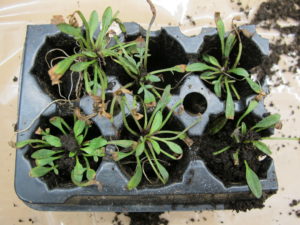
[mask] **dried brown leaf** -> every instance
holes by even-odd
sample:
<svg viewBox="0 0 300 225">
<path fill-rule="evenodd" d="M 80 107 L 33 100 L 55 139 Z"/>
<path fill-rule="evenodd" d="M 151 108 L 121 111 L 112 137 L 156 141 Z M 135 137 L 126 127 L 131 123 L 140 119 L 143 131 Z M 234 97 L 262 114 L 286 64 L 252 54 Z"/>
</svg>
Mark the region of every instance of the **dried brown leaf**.
<svg viewBox="0 0 300 225">
<path fill-rule="evenodd" d="M 55 85 L 60 83 L 61 82 L 60 80 L 63 75 L 64 74 L 56 74 L 55 71 L 57 67 L 57 65 L 54 66 L 48 70 L 48 74 L 50 78 L 52 86 L 53 85 Z"/>
<path fill-rule="evenodd" d="M 139 120 L 143 118 L 143 115 L 137 112 L 136 109 L 132 109 L 131 112 L 133 116 L 136 120 Z"/>
</svg>

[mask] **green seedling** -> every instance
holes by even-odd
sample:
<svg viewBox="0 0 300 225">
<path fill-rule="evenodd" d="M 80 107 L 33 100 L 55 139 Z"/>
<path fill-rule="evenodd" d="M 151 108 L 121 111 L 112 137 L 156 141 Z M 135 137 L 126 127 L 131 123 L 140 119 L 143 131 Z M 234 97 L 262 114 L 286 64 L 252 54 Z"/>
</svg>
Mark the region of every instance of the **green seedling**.
<svg viewBox="0 0 300 225">
<path fill-rule="evenodd" d="M 191 64 L 186 67 L 186 72 L 202 72 L 200 78 L 205 81 L 212 85 L 213 85 L 215 94 L 219 97 L 222 97 L 222 92 L 226 93 L 226 103 L 225 114 L 227 119 L 234 119 L 234 108 L 233 93 L 237 99 L 240 99 L 240 96 L 235 86 L 236 81 L 245 80 L 253 91 L 261 95 L 265 95 L 261 88 L 259 84 L 252 80 L 247 70 L 239 66 L 239 64 L 242 53 L 243 46 L 241 40 L 238 29 L 233 25 L 234 30 L 227 35 L 225 33 L 225 29 L 224 24 L 220 17 L 220 13 L 215 13 L 215 21 L 221 45 L 221 53 L 220 60 L 211 55 L 204 54 L 202 58 L 204 62 L 199 62 Z M 233 50 L 236 44 L 238 44 L 238 52 L 234 60 L 232 61 Z"/>
<path fill-rule="evenodd" d="M 118 57 L 117 51 L 118 52 L 120 45 L 125 48 L 131 45 L 131 43 L 120 43 L 111 47 L 109 44 L 111 40 L 110 35 L 116 36 L 113 32 L 109 30 L 113 22 L 117 23 L 122 31 L 122 32 L 126 32 L 125 27 L 117 16 L 118 12 L 113 15 L 111 7 L 108 7 L 104 12 L 102 18 L 101 29 L 97 36 L 94 36 L 99 26 L 99 21 L 97 11 L 92 12 L 88 22 L 80 11 L 76 11 L 73 15 L 78 14 L 83 23 L 85 30 L 65 23 L 59 24 L 57 26 L 60 31 L 72 36 L 77 42 L 79 49 L 78 53 L 71 55 L 66 55 L 66 57 L 58 57 L 60 58 L 65 58 L 53 66 L 51 61 L 51 67 L 49 71 L 49 75 L 52 81 L 52 85 L 59 85 L 61 77 L 70 69 L 72 72 L 79 72 L 80 76 L 79 82 L 83 77 L 85 90 L 89 95 L 98 96 L 98 91 L 101 90 L 101 96 L 98 97 L 101 99 L 101 104 L 99 104 L 99 115 L 109 117 L 108 113 L 106 113 L 106 109 L 105 94 L 108 84 L 107 76 L 103 68 L 106 64 L 105 59 L 108 57 Z M 79 91 L 77 87 L 81 86 L 77 84 L 76 93 Z"/>
<path fill-rule="evenodd" d="M 43 129 L 39 128 L 35 133 L 41 137 L 38 139 L 29 139 L 16 143 L 16 148 L 22 148 L 29 144 L 34 150 L 30 157 L 35 160 L 35 166 L 30 171 L 30 177 L 42 177 L 53 171 L 58 176 L 60 168 L 56 162 L 60 159 L 73 158 L 75 162 L 74 168 L 72 170 L 70 175 L 73 183 L 78 186 L 85 186 L 97 183 L 95 180 L 96 173 L 90 166 L 89 162 L 90 158 L 96 162 L 105 155 L 105 151 L 104 147 L 108 142 L 100 136 L 90 140 L 85 140 L 89 130 L 90 126 L 86 121 L 80 120 L 74 117 L 74 125 L 72 129 L 67 122 L 62 117 L 52 117 L 49 121 L 54 127 L 58 128 L 61 133 L 62 134 L 56 135 L 51 134 L 50 128 Z"/>
<path fill-rule="evenodd" d="M 240 117 L 237 122 L 234 130 L 230 137 L 233 141 L 233 144 L 225 147 L 213 153 L 214 155 L 218 155 L 224 152 L 230 150 L 234 152 L 232 154 L 234 162 L 234 165 L 237 166 L 240 164 L 239 155 L 240 151 L 244 151 L 247 145 L 251 144 L 256 149 L 260 151 L 264 155 L 270 156 L 272 152 L 268 146 L 262 141 L 265 140 L 270 140 L 274 139 L 279 140 L 299 140 L 299 138 L 285 138 L 263 137 L 260 132 L 270 128 L 279 127 L 281 126 L 279 114 L 273 114 L 266 117 L 261 120 L 251 127 L 249 129 L 243 119 L 253 111 L 257 107 L 258 103 L 256 100 L 252 100 L 249 104 L 246 110 Z M 246 171 L 246 180 L 249 187 L 252 193 L 259 199 L 262 195 L 262 187 L 260 181 L 258 177 L 248 164 L 249 163 L 244 159 L 244 163 Z M 226 117 L 221 117 L 215 121 L 209 131 L 211 135 L 218 133 L 226 125 L 227 119 Z"/>
<path fill-rule="evenodd" d="M 153 106 L 156 102 L 156 98 L 161 98 L 161 94 L 157 91 L 162 89 L 157 87 L 154 84 L 162 81 L 162 73 L 169 72 L 173 73 L 178 72 L 182 73 L 185 72 L 185 65 L 178 65 L 168 68 L 152 71 L 148 71 L 147 66 L 148 57 L 150 56 L 149 51 L 150 30 L 156 16 L 156 10 L 154 6 L 150 0 L 147 0 L 150 6 L 153 15 L 150 23 L 147 30 L 146 35 L 146 41 L 144 38 L 140 37 L 135 40 L 135 44 L 127 48 L 123 47 L 117 38 L 116 40 L 120 45 L 120 49 L 121 49 L 119 57 L 114 59 L 117 63 L 121 65 L 129 76 L 134 80 L 125 85 L 124 84 L 124 88 L 129 88 L 136 84 L 139 88 L 137 94 L 143 94 L 144 98 L 144 102 L 148 107 L 148 105 Z"/>
<path fill-rule="evenodd" d="M 164 110 L 171 99 L 170 92 L 171 88 L 169 84 L 164 91 L 161 98 L 152 112 L 148 117 L 146 105 L 141 101 L 143 108 L 143 122 L 140 121 L 141 116 L 137 117 L 135 109 L 133 110 L 129 107 L 126 98 L 123 97 L 121 103 L 121 107 L 124 125 L 127 131 L 136 138 L 136 141 L 132 140 L 122 140 L 110 141 L 109 144 L 113 144 L 123 149 L 113 154 L 113 157 L 117 162 L 131 156 L 135 157 L 136 168 L 134 173 L 127 185 L 128 189 L 130 190 L 138 186 L 142 179 L 143 174 L 148 181 L 152 183 L 152 182 L 148 177 L 144 169 L 145 165 L 146 164 L 150 165 L 158 179 L 164 184 L 166 184 L 169 178 L 169 174 L 165 166 L 166 162 L 160 159 L 161 155 L 172 160 L 179 160 L 183 154 L 183 150 L 181 146 L 175 142 L 178 140 L 182 140 L 188 143 L 188 138 L 186 132 L 193 126 L 200 121 L 200 118 L 193 123 L 193 124 L 182 131 L 164 130 L 165 126 L 171 117 L 174 111 L 182 102 L 179 102 L 173 106 L 168 113 L 164 115 Z M 125 106 L 130 110 L 133 119 L 139 131 L 137 131 L 130 127 L 125 114 Z M 166 150 L 161 146 L 167 146 Z"/>
</svg>

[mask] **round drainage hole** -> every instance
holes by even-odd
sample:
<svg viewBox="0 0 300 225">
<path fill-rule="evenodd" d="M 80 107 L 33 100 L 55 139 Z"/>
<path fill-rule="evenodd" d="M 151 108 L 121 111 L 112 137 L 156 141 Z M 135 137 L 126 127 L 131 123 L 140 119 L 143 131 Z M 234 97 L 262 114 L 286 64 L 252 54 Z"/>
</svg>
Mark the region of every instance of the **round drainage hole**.
<svg viewBox="0 0 300 225">
<path fill-rule="evenodd" d="M 183 105 L 186 112 L 193 115 L 202 114 L 206 111 L 207 107 L 207 102 L 205 98 L 202 94 L 195 92 L 191 92 L 193 93 L 190 93 L 184 98 Z"/>
</svg>

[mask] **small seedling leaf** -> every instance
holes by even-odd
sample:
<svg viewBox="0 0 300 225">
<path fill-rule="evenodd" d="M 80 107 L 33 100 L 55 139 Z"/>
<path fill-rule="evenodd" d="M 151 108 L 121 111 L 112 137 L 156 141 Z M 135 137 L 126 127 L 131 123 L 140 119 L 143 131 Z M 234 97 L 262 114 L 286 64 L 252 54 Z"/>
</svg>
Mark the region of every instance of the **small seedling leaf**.
<svg viewBox="0 0 300 225">
<path fill-rule="evenodd" d="M 113 159 L 116 161 L 118 161 L 131 155 L 136 151 L 132 151 L 130 152 L 114 152 L 112 155 Z"/>
<path fill-rule="evenodd" d="M 73 129 L 75 137 L 79 136 L 84 130 L 86 126 L 86 122 L 82 120 L 77 120 L 74 125 Z"/>
<path fill-rule="evenodd" d="M 21 141 L 16 143 L 16 148 L 21 148 L 26 147 L 24 146 L 34 143 L 36 143 L 49 144 L 44 141 L 37 139 L 30 139 L 28 140 Z"/>
<path fill-rule="evenodd" d="M 206 61 L 206 62 L 211 64 L 219 68 L 221 68 L 221 66 L 216 58 L 213 56 L 205 54 L 203 57 L 203 60 Z"/>
<path fill-rule="evenodd" d="M 98 26 L 98 22 L 99 20 L 97 12 L 94 10 L 91 14 L 89 20 L 89 30 L 90 34 L 89 35 L 92 40 L 93 38 L 93 36 Z"/>
<path fill-rule="evenodd" d="M 135 152 L 136 157 L 138 157 L 144 152 L 145 148 L 145 142 L 146 141 L 143 140 L 139 141 L 139 142 L 136 147 Z"/>
<path fill-rule="evenodd" d="M 96 178 L 96 173 L 93 169 L 89 168 L 88 168 L 86 172 L 86 176 L 88 180 L 89 181 L 94 180 L 95 176 Z"/>
<path fill-rule="evenodd" d="M 80 163 L 78 159 L 76 159 L 76 164 L 74 168 L 71 173 L 71 179 L 75 184 L 77 183 L 81 183 L 83 178 L 83 175 L 86 170 L 86 168 L 83 168 L 82 164 Z"/>
<path fill-rule="evenodd" d="M 149 104 L 155 102 L 155 97 L 151 92 L 146 89 L 144 89 L 144 102 L 145 104 Z"/>
<path fill-rule="evenodd" d="M 227 72 L 232 73 L 233 73 L 240 76 L 245 77 L 249 77 L 249 73 L 243 68 L 236 68 L 232 69 Z"/>
<path fill-rule="evenodd" d="M 79 62 L 72 65 L 70 69 L 75 72 L 80 72 L 86 69 L 92 64 L 96 61 L 93 60 L 92 61 L 86 62 Z"/>
<path fill-rule="evenodd" d="M 66 123 L 63 118 L 56 116 L 54 117 L 52 117 L 49 121 L 52 125 L 58 128 L 61 132 L 65 134 L 66 133 L 62 125 L 65 124 L 66 124 Z"/>
<path fill-rule="evenodd" d="M 238 127 L 242 120 L 257 107 L 258 103 L 256 100 L 251 100 L 246 110 L 240 117 L 237 123 L 236 127 Z"/>
<path fill-rule="evenodd" d="M 251 191 L 254 195 L 257 198 L 261 198 L 262 194 L 262 187 L 259 179 L 255 172 L 251 169 L 246 161 L 244 161 L 246 169 L 246 180 L 249 187 Z"/>
<path fill-rule="evenodd" d="M 268 146 L 264 143 L 260 141 L 252 141 L 253 145 L 259 150 L 266 154 L 267 155 L 271 155 L 272 153 Z"/>
<path fill-rule="evenodd" d="M 43 136 L 43 139 L 49 144 L 54 147 L 61 147 L 62 145 L 60 140 L 61 139 L 57 137 L 52 135 L 45 135 L 47 136 Z"/>
<path fill-rule="evenodd" d="M 48 158 L 54 155 L 54 154 L 59 153 L 59 151 L 55 151 L 46 149 L 42 149 L 35 151 L 32 155 L 31 153 L 31 158 L 36 159 L 41 159 Z"/>
<path fill-rule="evenodd" d="M 280 115 L 278 114 L 272 114 L 274 115 L 270 115 L 266 117 L 254 125 L 251 129 L 265 129 L 270 128 L 276 125 L 280 120 Z"/>
<path fill-rule="evenodd" d="M 127 185 L 127 187 L 130 191 L 131 190 L 137 187 L 141 181 L 142 177 L 142 167 L 139 159 L 137 156 L 137 164 L 136 169 L 134 174 L 131 178 Z"/>
<path fill-rule="evenodd" d="M 47 167 L 37 166 L 39 167 L 35 167 L 31 169 L 29 175 L 32 177 L 41 177 L 47 174 L 48 173 L 54 169 L 51 167 Z"/>
<path fill-rule="evenodd" d="M 147 76 L 147 80 L 151 81 L 152 82 L 160 82 L 161 80 L 158 76 L 154 75 L 151 75 L 151 74 Z"/>
<path fill-rule="evenodd" d="M 217 133 L 225 126 L 227 122 L 227 118 L 223 116 L 219 117 L 212 122 L 212 125 L 210 129 L 209 128 L 209 132 L 212 136 L 213 135 Z"/>
<path fill-rule="evenodd" d="M 225 47 L 224 52 L 225 59 L 226 57 L 227 59 L 230 55 L 232 49 L 235 43 L 236 37 L 236 35 L 232 33 L 230 33 L 226 39 Z"/>
<path fill-rule="evenodd" d="M 81 53 L 88 57 L 95 58 L 97 57 L 97 54 L 95 52 L 89 51 L 82 51 Z"/>
<path fill-rule="evenodd" d="M 151 134 L 159 130 L 162 124 L 163 120 L 163 116 L 161 111 L 158 111 L 155 115 L 153 122 L 151 126 L 150 133 Z"/>
<path fill-rule="evenodd" d="M 163 109 L 171 100 L 171 95 L 170 90 L 171 92 L 171 86 L 169 85 L 168 84 L 165 88 L 161 98 L 158 102 L 156 108 L 159 109 Z"/>
<path fill-rule="evenodd" d="M 253 91 L 259 94 L 260 92 L 261 94 L 262 90 L 259 84 L 254 81 L 249 77 L 246 77 L 246 80 Z"/>
<path fill-rule="evenodd" d="M 177 144 L 173 142 L 169 141 L 165 141 L 165 142 L 168 146 L 174 153 L 181 154 L 183 153 L 183 151 L 180 145 Z"/>
<path fill-rule="evenodd" d="M 214 91 L 216 95 L 220 98 L 222 94 L 221 83 L 221 81 L 220 80 L 216 80 L 214 83 Z"/>
<path fill-rule="evenodd" d="M 88 146 L 93 149 L 98 149 L 106 145 L 107 144 L 107 140 L 102 137 L 98 137 L 96 138 L 95 138 L 91 140 L 90 141 Z"/>
<path fill-rule="evenodd" d="M 107 7 L 104 12 L 102 18 L 102 28 L 103 30 L 107 30 L 109 27 L 111 23 L 113 18 L 112 9 L 111 7 Z"/>
<path fill-rule="evenodd" d="M 224 45 L 225 31 L 225 27 L 223 22 L 220 16 L 220 13 L 216 12 L 215 15 L 215 21 L 217 28 L 218 33 L 221 44 L 222 55 L 224 55 L 224 49 L 225 47 L 224 48 L 225 43 Z"/>
<path fill-rule="evenodd" d="M 169 178 L 169 174 L 165 167 L 157 161 L 156 163 L 157 169 L 158 167 L 159 172 L 161 175 L 163 179 L 163 183 L 166 184 Z"/>
<path fill-rule="evenodd" d="M 247 131 L 247 127 L 245 123 L 243 122 L 242 121 L 241 130 L 242 135 L 246 135 Z"/>
<path fill-rule="evenodd" d="M 188 72 L 201 72 L 207 70 L 211 69 L 209 68 L 211 67 L 204 63 L 194 63 L 192 64 L 187 65 L 186 70 Z"/>
<path fill-rule="evenodd" d="M 131 140 L 116 140 L 108 142 L 111 144 L 114 144 L 121 147 L 126 148 L 133 146 L 133 145 L 135 142 Z"/>
<path fill-rule="evenodd" d="M 227 88 L 227 94 L 226 103 L 226 107 L 225 114 L 227 119 L 234 119 L 234 104 L 233 99 L 231 94 L 231 90 L 230 92 L 229 88 Z"/>
<path fill-rule="evenodd" d="M 75 38 L 80 39 L 82 38 L 83 40 L 82 32 L 81 34 L 81 29 L 79 28 L 74 27 L 68 24 L 62 23 L 63 24 L 58 24 L 57 27 L 61 32 L 68 34 L 74 37 Z"/>
<path fill-rule="evenodd" d="M 61 157 L 47 157 L 49 158 L 45 158 L 37 159 L 35 161 L 37 166 L 40 166 L 51 165 L 53 161 L 57 160 L 57 159 Z"/>
<path fill-rule="evenodd" d="M 150 140 L 152 146 L 157 155 L 159 155 L 161 151 L 161 150 L 160 146 L 158 142 L 154 140 Z"/>
</svg>

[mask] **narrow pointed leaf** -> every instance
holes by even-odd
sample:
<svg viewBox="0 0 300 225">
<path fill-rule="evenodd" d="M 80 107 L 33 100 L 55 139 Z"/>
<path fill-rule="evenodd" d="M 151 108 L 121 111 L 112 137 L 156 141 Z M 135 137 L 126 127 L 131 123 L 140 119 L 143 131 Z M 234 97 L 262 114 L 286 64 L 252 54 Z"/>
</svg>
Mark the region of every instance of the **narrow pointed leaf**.
<svg viewBox="0 0 300 225">
<path fill-rule="evenodd" d="M 257 107 L 258 103 L 256 100 L 252 100 L 252 102 L 251 100 L 246 110 L 240 117 L 237 123 L 236 127 L 238 127 L 242 120 Z"/>
<path fill-rule="evenodd" d="M 81 31 L 81 29 L 79 28 L 74 27 L 68 24 L 62 23 L 63 24 L 58 24 L 57 27 L 61 32 L 68 34 L 74 37 L 75 38 L 79 39 L 83 38 Z"/>
<path fill-rule="evenodd" d="M 159 130 L 162 124 L 163 120 L 163 116 L 161 111 L 158 111 L 155 115 L 150 131 L 150 135 L 151 134 Z"/>
<path fill-rule="evenodd" d="M 54 169 L 51 167 L 45 167 L 39 166 L 41 167 L 37 166 L 39 167 L 35 167 L 31 169 L 29 175 L 32 177 L 41 177 L 45 175 Z"/>
<path fill-rule="evenodd" d="M 221 45 L 222 55 L 224 55 L 225 43 L 224 45 L 225 31 L 225 27 L 223 22 L 220 16 L 220 13 L 215 13 L 215 21 L 217 28 L 218 33 Z"/>
<path fill-rule="evenodd" d="M 150 140 L 152 146 L 157 155 L 159 155 L 161 151 L 161 150 L 160 146 L 158 142 L 154 140 Z"/>
<path fill-rule="evenodd" d="M 156 163 L 157 169 L 158 167 L 159 172 L 161 175 L 163 179 L 163 183 L 166 184 L 169 178 L 169 174 L 165 167 L 160 163 L 157 161 Z"/>
<path fill-rule="evenodd" d="M 131 140 L 113 140 L 115 141 L 110 141 L 109 144 L 114 144 L 121 147 L 126 148 L 131 147 L 135 142 Z"/>
<path fill-rule="evenodd" d="M 127 185 L 127 187 L 130 191 L 131 190 L 137 187 L 141 181 L 142 177 L 142 167 L 139 159 L 137 156 L 137 166 L 134 174 L 131 178 Z"/>
<path fill-rule="evenodd" d="M 248 77 L 250 76 L 248 72 L 243 68 L 235 68 L 233 69 L 232 69 L 227 72 L 232 73 L 233 73 L 240 76 L 244 77 Z"/>
<path fill-rule="evenodd" d="M 227 122 L 227 118 L 223 116 L 219 117 L 212 122 L 212 125 L 210 129 L 209 128 L 209 132 L 212 136 L 213 135 L 217 133 L 225 126 Z"/>
<path fill-rule="evenodd" d="M 95 60 L 93 60 L 89 62 L 78 62 L 72 65 L 70 69 L 75 72 L 80 72 L 88 68 L 91 64 L 95 63 Z"/>
<path fill-rule="evenodd" d="M 42 140 L 38 139 L 27 139 L 29 140 L 20 141 L 16 143 L 16 148 L 22 148 L 26 146 L 27 145 L 34 143 L 40 143 L 49 145 L 48 144 L 48 143 Z"/>
<path fill-rule="evenodd" d="M 206 62 L 211 64 L 217 67 L 221 68 L 221 66 L 218 61 L 214 56 L 208 55 L 204 55 L 203 58 Z"/>
<path fill-rule="evenodd" d="M 31 158 L 36 159 L 41 159 L 48 158 L 62 151 L 56 151 L 45 149 L 41 149 L 37 151 L 35 151 L 35 152 L 31 154 Z"/>
<path fill-rule="evenodd" d="M 63 75 L 70 67 L 73 62 L 77 57 L 79 55 L 73 55 L 71 56 L 66 58 L 62 60 L 56 64 L 55 73 L 59 75 L 59 74 Z"/>
<path fill-rule="evenodd" d="M 226 105 L 225 114 L 227 119 L 234 119 L 234 104 L 233 99 L 231 93 L 231 91 L 230 91 L 228 86 L 227 91 Z"/>
<path fill-rule="evenodd" d="M 86 172 L 86 176 L 89 181 L 94 180 L 96 176 L 96 173 L 93 169 L 89 168 L 88 168 Z"/>
<path fill-rule="evenodd" d="M 260 93 L 262 92 L 261 86 L 250 78 L 251 77 L 246 77 L 246 80 L 253 91 L 259 94 Z"/>
<path fill-rule="evenodd" d="M 186 70 L 188 72 L 201 72 L 206 70 L 210 70 L 211 68 L 211 67 L 204 63 L 195 63 L 187 65 Z"/>
<path fill-rule="evenodd" d="M 97 12 L 94 10 L 91 14 L 89 21 L 89 30 L 90 34 L 89 35 L 91 39 L 92 39 L 95 32 L 98 26 L 98 22 L 99 20 Z"/>
<path fill-rule="evenodd" d="M 113 155 L 113 159 L 116 161 L 122 160 L 122 159 L 127 157 L 133 154 L 135 151 L 130 151 L 132 152 L 114 152 Z"/>
<path fill-rule="evenodd" d="M 43 136 L 43 139 L 49 144 L 54 147 L 61 147 L 62 145 L 60 140 L 61 139 L 57 137 L 52 135 L 45 135 L 47 136 Z"/>
<path fill-rule="evenodd" d="M 232 49 L 235 43 L 236 39 L 236 35 L 232 33 L 230 33 L 226 39 L 224 53 L 225 58 L 228 58 L 230 55 Z"/>
<path fill-rule="evenodd" d="M 271 155 L 272 153 L 268 146 L 264 143 L 260 141 L 252 141 L 252 142 L 254 146 L 265 154 L 267 155 Z"/>
<path fill-rule="evenodd" d="M 254 125 L 251 129 L 258 129 L 256 128 L 262 129 L 260 128 L 266 129 L 272 127 L 280 121 L 280 115 L 278 114 L 272 114 L 274 115 L 270 115 L 266 117 Z"/>
<path fill-rule="evenodd" d="M 260 198 L 262 195 L 262 187 L 260 181 L 258 177 L 252 169 L 251 169 L 246 161 L 244 161 L 246 169 L 246 180 L 249 187 L 251 191 L 254 195 L 256 198 Z"/>
<path fill-rule="evenodd" d="M 74 125 L 73 129 L 75 137 L 79 136 L 84 130 L 86 126 L 86 122 L 82 120 L 77 120 Z"/>
<path fill-rule="evenodd" d="M 151 92 L 146 89 L 144 89 L 144 100 L 145 104 L 149 104 L 153 102 L 155 102 L 155 97 Z"/>
<path fill-rule="evenodd" d="M 180 145 L 177 144 L 173 142 L 169 141 L 164 141 L 173 152 L 178 154 L 182 154 L 183 152 L 183 151 Z"/>
<path fill-rule="evenodd" d="M 135 150 L 135 154 L 137 158 L 138 157 L 144 152 L 145 148 L 145 141 L 143 140 L 139 142 Z"/>
<path fill-rule="evenodd" d="M 56 116 L 54 117 L 53 117 L 49 120 L 51 124 L 59 129 L 62 133 L 66 134 L 66 133 L 62 125 L 63 125 L 63 122 L 66 123 L 63 119 L 63 118 Z"/>
</svg>

